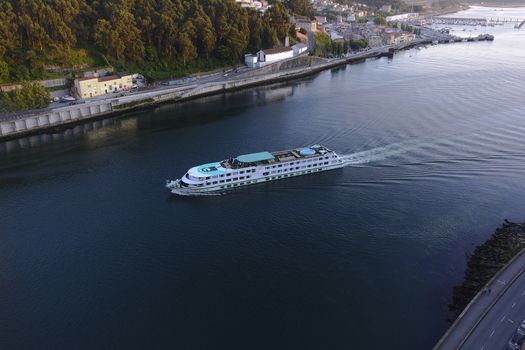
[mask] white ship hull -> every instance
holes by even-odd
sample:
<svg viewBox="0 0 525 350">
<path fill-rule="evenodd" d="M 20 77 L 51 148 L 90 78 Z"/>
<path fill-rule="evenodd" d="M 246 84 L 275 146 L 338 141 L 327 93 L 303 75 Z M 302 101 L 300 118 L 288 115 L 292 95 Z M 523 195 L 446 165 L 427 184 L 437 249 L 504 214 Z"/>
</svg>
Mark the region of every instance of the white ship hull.
<svg viewBox="0 0 525 350">
<path fill-rule="evenodd" d="M 343 167 L 344 163 L 340 156 L 323 146 L 316 145 L 308 148 L 301 148 L 293 150 L 270 153 L 264 152 L 240 156 L 226 161 L 206 164 L 192 168 L 180 179 L 174 180 L 168 180 L 166 186 L 172 193 L 180 195 L 188 195 L 207 194 L 215 192 L 219 193 L 252 185 L 298 176 L 322 172 Z"/>
</svg>

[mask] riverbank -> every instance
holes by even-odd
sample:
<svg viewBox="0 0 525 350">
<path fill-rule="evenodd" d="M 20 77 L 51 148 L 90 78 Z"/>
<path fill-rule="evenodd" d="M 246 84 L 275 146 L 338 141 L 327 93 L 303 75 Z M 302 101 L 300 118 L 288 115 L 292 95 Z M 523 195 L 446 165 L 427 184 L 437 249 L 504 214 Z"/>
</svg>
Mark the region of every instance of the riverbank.
<svg viewBox="0 0 525 350">
<path fill-rule="evenodd" d="M 449 308 L 457 317 L 469 303 L 482 289 L 496 273 L 512 259 L 517 254 L 525 248 L 525 223 L 513 223 L 506 220 L 502 226 L 496 230 L 494 234 L 484 243 L 476 248 L 468 260 L 463 283 L 453 288 L 453 295 L 451 304 L 449 304 Z"/>
<path fill-rule="evenodd" d="M 506 319 L 512 324 L 520 321 L 523 317 L 523 311 L 525 307 L 523 296 L 523 289 L 525 285 L 525 224 L 512 223 L 506 220 L 503 226 L 497 229 L 490 239 L 476 248 L 473 254 L 469 259 L 463 284 L 454 288 L 454 300 L 451 306 L 458 314 L 455 320 L 435 346 L 433 350 L 486 349 L 493 349 L 500 348 L 509 340 L 516 327 L 501 323 Z"/>
<path fill-rule="evenodd" d="M 164 103 L 178 102 L 241 89 L 297 79 L 339 66 L 364 60 L 370 58 L 393 54 L 393 47 L 385 47 L 363 52 L 342 58 L 329 60 L 311 56 L 304 56 L 274 64 L 279 65 L 279 69 L 272 69 L 273 65 L 236 75 L 225 75 L 219 79 L 206 82 L 200 82 L 171 87 L 162 86 L 157 88 L 124 95 L 118 95 L 90 101 L 81 101 L 77 104 L 17 115 L 11 115 L 0 118 L 0 140 L 6 140 L 69 127 L 84 121 L 100 118 L 105 118 L 129 111 L 158 105 Z M 422 41 L 396 48 L 400 50 L 422 43 Z M 292 64 L 299 61 L 301 64 Z"/>
<path fill-rule="evenodd" d="M 432 39 L 419 39 L 403 45 L 381 47 L 335 59 L 324 59 L 312 56 L 304 56 L 275 63 L 279 68 L 273 69 L 273 65 L 237 74 L 225 74 L 217 79 L 204 82 L 195 82 L 175 87 L 163 86 L 152 89 L 124 95 L 120 94 L 90 101 L 81 101 L 77 104 L 19 115 L 0 117 L 0 140 L 7 140 L 64 128 L 89 120 L 97 118 L 107 118 L 121 113 L 143 108 L 147 108 L 165 103 L 179 102 L 211 95 L 280 82 L 288 81 L 319 73 L 319 72 L 343 65 L 361 62 L 367 59 L 387 56 L 391 57 L 397 51 L 408 49 L 419 45 L 432 43 Z"/>
</svg>

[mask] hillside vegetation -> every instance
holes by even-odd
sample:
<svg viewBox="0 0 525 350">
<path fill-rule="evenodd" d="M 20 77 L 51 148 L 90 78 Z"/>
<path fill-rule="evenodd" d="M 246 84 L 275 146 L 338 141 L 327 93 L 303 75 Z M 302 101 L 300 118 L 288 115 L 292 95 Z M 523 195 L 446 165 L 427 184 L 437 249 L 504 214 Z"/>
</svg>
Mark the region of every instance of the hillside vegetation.
<svg viewBox="0 0 525 350">
<path fill-rule="evenodd" d="M 277 3 L 264 15 L 259 15 L 255 11 L 243 9 L 233 0 L 0 0 L 0 83 L 29 80 L 47 77 L 49 67 L 61 67 L 90 66 L 107 63 L 124 70 L 140 70 L 153 78 L 162 78 L 239 62 L 244 53 L 278 45 L 290 33 L 295 34 L 290 25 L 287 9 L 281 3 Z"/>
</svg>

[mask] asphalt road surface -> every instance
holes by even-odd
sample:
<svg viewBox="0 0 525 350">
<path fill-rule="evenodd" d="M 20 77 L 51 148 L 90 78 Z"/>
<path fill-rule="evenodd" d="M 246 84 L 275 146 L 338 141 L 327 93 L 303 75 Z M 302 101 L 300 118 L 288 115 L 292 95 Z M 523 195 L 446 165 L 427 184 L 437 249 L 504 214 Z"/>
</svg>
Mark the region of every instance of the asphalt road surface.
<svg viewBox="0 0 525 350">
<path fill-rule="evenodd" d="M 460 349 L 484 350 L 501 349 L 505 349 L 508 342 L 512 337 L 522 320 L 525 319 L 525 274 L 522 270 L 519 276 L 508 288 L 488 313 L 475 328 Z M 508 281 L 497 281 L 494 283 L 508 283 Z M 490 297 L 490 295 L 484 295 L 484 297 Z"/>
<path fill-rule="evenodd" d="M 521 321 L 525 319 L 525 252 L 522 252 L 493 279 L 485 288 L 491 292 L 480 292 L 473 300 L 466 311 L 457 320 L 436 346 L 433 350 L 493 350 L 506 349 L 507 344 L 515 332 Z"/>
</svg>

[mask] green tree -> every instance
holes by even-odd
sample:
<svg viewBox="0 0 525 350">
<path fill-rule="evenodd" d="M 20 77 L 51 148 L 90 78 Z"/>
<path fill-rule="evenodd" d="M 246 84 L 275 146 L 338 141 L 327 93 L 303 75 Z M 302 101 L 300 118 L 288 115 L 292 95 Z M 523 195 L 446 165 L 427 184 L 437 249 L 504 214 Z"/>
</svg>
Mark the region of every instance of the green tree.
<svg viewBox="0 0 525 350">
<path fill-rule="evenodd" d="M 287 0 L 285 3 L 286 7 L 289 8 L 292 13 L 295 14 L 309 17 L 309 18 L 313 19 L 315 11 L 310 0 Z"/>
<path fill-rule="evenodd" d="M 3 83 L 8 82 L 9 78 L 9 69 L 8 64 L 4 61 L 0 59 L 0 83 Z"/>
<path fill-rule="evenodd" d="M 11 99 L 16 110 L 23 110 L 28 108 L 28 105 L 25 103 L 28 102 L 21 89 L 17 89 L 11 94 Z"/>
<path fill-rule="evenodd" d="M 387 23 L 386 18 L 383 16 L 379 16 L 381 15 L 374 17 L 374 24 L 379 25 L 386 25 Z"/>
<path fill-rule="evenodd" d="M 0 110 L 6 112 L 13 111 L 14 109 L 13 103 L 11 98 L 9 94 L 6 92 L 2 92 L 0 96 Z"/>
<path fill-rule="evenodd" d="M 274 30 L 278 40 L 278 42 L 275 42 L 274 45 L 278 44 L 279 42 L 284 43 L 284 38 L 288 35 L 288 31 L 290 26 L 290 22 L 288 13 L 285 7 L 281 3 L 277 3 L 269 9 L 266 14 L 266 17 L 268 32 L 270 28 Z"/>
</svg>

